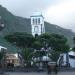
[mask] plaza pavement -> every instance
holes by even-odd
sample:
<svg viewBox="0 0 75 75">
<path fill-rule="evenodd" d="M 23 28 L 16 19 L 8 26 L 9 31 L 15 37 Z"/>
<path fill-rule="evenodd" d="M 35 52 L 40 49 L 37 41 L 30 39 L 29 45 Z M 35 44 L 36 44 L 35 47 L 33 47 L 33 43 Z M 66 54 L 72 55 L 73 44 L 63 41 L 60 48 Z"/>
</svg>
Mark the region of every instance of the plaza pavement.
<svg viewBox="0 0 75 75">
<path fill-rule="evenodd" d="M 75 75 L 75 71 L 73 72 L 58 72 L 58 74 L 47 74 L 47 72 L 27 72 L 29 73 L 25 72 L 26 73 L 22 72 L 9 72 L 4 75 Z"/>
</svg>

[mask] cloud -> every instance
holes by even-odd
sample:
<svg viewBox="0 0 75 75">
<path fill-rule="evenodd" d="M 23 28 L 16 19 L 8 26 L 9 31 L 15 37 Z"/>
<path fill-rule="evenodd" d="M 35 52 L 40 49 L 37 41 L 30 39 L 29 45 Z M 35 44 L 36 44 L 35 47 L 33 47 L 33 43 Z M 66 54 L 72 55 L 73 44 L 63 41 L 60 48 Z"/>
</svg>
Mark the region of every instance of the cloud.
<svg viewBox="0 0 75 75">
<path fill-rule="evenodd" d="M 46 9 L 49 5 L 50 4 L 50 0 L 1 0 L 1 4 L 7 8 L 9 10 L 16 15 L 18 15 L 24 17 L 29 17 L 33 12 L 38 11 L 42 12 L 42 10 Z"/>
<path fill-rule="evenodd" d="M 0 0 L 0 4 L 1 4 L 5 7 L 10 11 L 16 15 L 18 15 L 24 17 L 29 17 L 33 12 L 38 11 L 42 12 L 50 6 L 54 4 L 56 4 L 62 0 Z"/>
<path fill-rule="evenodd" d="M 50 22 L 58 25 L 66 28 L 70 28 L 74 30 L 74 26 L 75 22 L 74 19 L 75 21 L 75 15 L 74 17 L 75 13 L 75 0 L 65 0 L 67 1 L 60 2 L 60 3 L 49 7 L 44 11 L 47 11 L 43 14 L 45 14 L 46 20 Z"/>
<path fill-rule="evenodd" d="M 74 27 L 75 21 L 74 22 L 75 18 L 75 0 L 0 0 L 0 4 L 7 8 L 9 11 L 18 16 L 26 17 L 29 18 L 32 14 L 34 12 L 38 11 L 42 12 L 45 18 L 45 20 L 51 23 L 56 24 L 62 27 L 69 28 L 74 30 L 75 26 Z"/>
</svg>

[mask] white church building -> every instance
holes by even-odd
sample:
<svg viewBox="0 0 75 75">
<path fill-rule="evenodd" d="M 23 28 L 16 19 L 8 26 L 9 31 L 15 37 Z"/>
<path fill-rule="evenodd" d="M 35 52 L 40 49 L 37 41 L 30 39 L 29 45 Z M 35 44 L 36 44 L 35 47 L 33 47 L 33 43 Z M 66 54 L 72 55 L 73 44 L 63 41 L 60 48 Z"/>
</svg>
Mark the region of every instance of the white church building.
<svg viewBox="0 0 75 75">
<path fill-rule="evenodd" d="M 39 12 L 34 13 L 31 17 L 30 15 L 31 21 L 31 31 L 33 36 L 35 36 L 37 33 L 37 35 L 41 35 L 41 34 L 45 33 L 44 18 L 43 15 Z"/>
</svg>

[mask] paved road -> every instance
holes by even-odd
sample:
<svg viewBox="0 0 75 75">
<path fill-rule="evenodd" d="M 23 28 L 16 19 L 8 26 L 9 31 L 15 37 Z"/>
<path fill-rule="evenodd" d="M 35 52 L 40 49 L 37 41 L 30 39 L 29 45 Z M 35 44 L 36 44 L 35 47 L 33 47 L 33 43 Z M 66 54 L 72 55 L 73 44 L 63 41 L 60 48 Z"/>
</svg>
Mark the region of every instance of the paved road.
<svg viewBox="0 0 75 75">
<path fill-rule="evenodd" d="M 48 74 L 45 72 L 33 72 L 29 73 L 17 72 L 19 73 L 15 72 L 8 72 L 10 73 L 6 73 L 6 75 L 55 75 L 57 74 Z M 58 72 L 58 74 L 57 75 L 75 75 L 75 72 Z"/>
</svg>

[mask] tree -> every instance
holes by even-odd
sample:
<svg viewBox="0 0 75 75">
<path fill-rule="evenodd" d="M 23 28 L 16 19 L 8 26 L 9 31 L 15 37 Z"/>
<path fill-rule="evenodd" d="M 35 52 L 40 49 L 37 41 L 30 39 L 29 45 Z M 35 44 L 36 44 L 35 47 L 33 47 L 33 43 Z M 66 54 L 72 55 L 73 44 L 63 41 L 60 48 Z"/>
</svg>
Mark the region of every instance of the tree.
<svg viewBox="0 0 75 75">
<path fill-rule="evenodd" d="M 46 50 L 48 50 L 51 46 L 52 52 L 56 52 L 53 54 L 52 53 L 53 57 L 56 56 L 57 52 L 60 53 L 57 55 L 60 55 L 62 53 L 66 53 L 68 57 L 69 45 L 67 43 L 68 40 L 62 35 L 51 33 L 53 34 L 46 33 L 39 36 L 37 36 L 34 38 L 31 34 L 23 33 L 14 33 L 10 35 L 8 35 L 4 38 L 6 39 L 10 42 L 12 43 L 16 42 L 16 46 L 17 46 L 24 49 L 29 48 L 33 48 L 33 50 L 36 49 L 34 50 L 38 50 L 39 53 L 37 54 L 39 55 L 41 51 L 40 51 L 43 47 L 45 51 Z M 44 52 L 42 51 L 41 55 L 42 54 L 41 56 L 43 56 Z M 52 59 L 55 61 L 53 58 Z M 68 59 L 67 60 L 68 62 Z"/>
<path fill-rule="evenodd" d="M 27 67 L 30 65 L 34 52 L 31 52 L 30 49 L 26 48 L 22 50 L 22 55 L 24 60 Z"/>
<path fill-rule="evenodd" d="M 52 49 L 53 50 L 58 51 L 62 53 L 62 52 L 65 53 L 63 52 L 68 52 L 69 50 L 69 45 L 67 43 L 68 40 L 62 35 L 51 33 L 53 34 L 49 34 L 45 33 L 47 34 L 43 34 L 39 36 L 39 39 L 43 47 L 48 46 L 46 47 L 51 47 Z"/>
<path fill-rule="evenodd" d="M 60 53 L 56 51 L 52 51 L 49 56 L 50 57 L 52 61 L 57 62 L 60 55 Z"/>
<path fill-rule="evenodd" d="M 6 50 L 2 48 L 0 52 L 0 64 L 2 68 L 4 68 L 5 60 L 5 56 Z"/>
<path fill-rule="evenodd" d="M 72 52 L 73 50 L 75 53 L 75 46 L 72 48 Z M 75 45 L 75 38 L 75 37 L 73 37 L 73 41 Z"/>
<path fill-rule="evenodd" d="M 27 48 L 28 46 L 28 48 L 32 46 L 32 42 L 33 43 L 35 39 L 34 38 L 31 34 L 23 33 L 18 32 L 5 36 L 5 39 L 9 42 L 13 44 L 15 43 L 16 45 L 17 46 L 21 48 Z"/>
<path fill-rule="evenodd" d="M 52 58 L 53 61 L 57 61 L 61 53 L 62 54 L 62 53 L 66 53 L 66 58 L 67 58 L 66 62 L 67 61 L 67 64 L 68 64 L 69 60 L 68 60 L 69 45 L 67 43 L 68 40 L 62 35 L 52 33 L 52 34 L 48 34 L 46 33 L 46 34 L 43 34 L 39 36 L 39 38 L 42 44 L 43 44 L 44 48 L 46 47 L 48 48 L 48 47 L 51 47 L 52 51 L 50 53 L 51 55 L 50 56 Z M 59 54 L 57 55 L 57 54 Z M 57 56 L 57 57 L 56 57 Z"/>
<path fill-rule="evenodd" d="M 73 51 L 75 52 L 75 47 L 73 47 L 72 50 Z"/>
<path fill-rule="evenodd" d="M 42 46 L 40 42 L 40 41 L 37 40 L 32 43 L 32 47 L 37 50 L 40 50 Z"/>
<path fill-rule="evenodd" d="M 38 39 L 41 43 L 42 47 L 46 48 L 47 47 L 49 46 L 49 39 L 52 37 L 47 33 L 43 34 L 38 37 Z"/>
<path fill-rule="evenodd" d="M 67 43 L 68 40 L 63 36 L 61 35 L 56 34 L 52 34 L 53 38 L 54 36 L 54 41 L 53 39 L 54 43 L 52 44 L 53 46 L 52 45 L 53 50 L 57 51 L 62 54 L 62 53 L 66 53 L 66 66 L 69 66 L 69 57 L 68 59 L 69 46 Z"/>
<path fill-rule="evenodd" d="M 30 50 L 32 47 L 35 40 L 35 38 L 30 34 L 18 32 L 5 36 L 5 39 L 12 44 L 18 46 L 16 47 L 20 48 L 21 51 L 18 52 L 22 57 L 27 65 L 30 63 L 31 58 L 32 58 L 30 54 L 32 53 Z"/>
<path fill-rule="evenodd" d="M 0 52 L 0 62 L 2 59 L 4 54 L 2 53 L 4 52 Z"/>
<path fill-rule="evenodd" d="M 73 37 L 73 41 L 75 44 L 75 37 Z"/>
<path fill-rule="evenodd" d="M 63 53 L 69 50 L 66 48 L 70 47 L 67 45 L 67 40 L 63 35 L 55 34 L 51 34 L 52 38 L 50 39 L 51 43 L 50 41 L 51 45 L 51 47 L 54 48 L 52 49 L 60 52 L 64 52 Z"/>
</svg>

